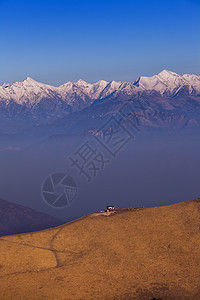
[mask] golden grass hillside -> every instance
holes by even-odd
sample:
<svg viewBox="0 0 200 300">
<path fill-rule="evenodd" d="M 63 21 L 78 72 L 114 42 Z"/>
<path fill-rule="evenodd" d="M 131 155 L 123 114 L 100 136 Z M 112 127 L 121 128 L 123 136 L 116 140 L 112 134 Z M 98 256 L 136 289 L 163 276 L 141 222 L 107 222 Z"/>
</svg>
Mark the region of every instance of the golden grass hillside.
<svg viewBox="0 0 200 300">
<path fill-rule="evenodd" d="M 0 238 L 0 299 L 174 299 L 200 299 L 200 199 L 163 207 L 147 208 L 132 210 L 124 210 L 106 214 L 100 213 L 92 214 L 62 226 L 52 229 L 33 233 L 10 236 Z"/>
</svg>

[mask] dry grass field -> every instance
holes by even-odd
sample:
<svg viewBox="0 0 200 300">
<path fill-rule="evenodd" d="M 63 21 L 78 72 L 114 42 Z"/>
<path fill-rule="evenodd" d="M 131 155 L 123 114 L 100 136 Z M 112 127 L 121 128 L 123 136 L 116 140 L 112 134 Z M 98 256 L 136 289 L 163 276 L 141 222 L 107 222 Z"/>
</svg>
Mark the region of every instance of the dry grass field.
<svg viewBox="0 0 200 300">
<path fill-rule="evenodd" d="M 144 299 L 200 299 L 200 199 L 163 207 L 147 208 L 132 210 L 121 210 L 110 213 L 95 213 L 56 228 L 33 233 L 1 237 L 0 242 L 0 299 Z"/>
</svg>

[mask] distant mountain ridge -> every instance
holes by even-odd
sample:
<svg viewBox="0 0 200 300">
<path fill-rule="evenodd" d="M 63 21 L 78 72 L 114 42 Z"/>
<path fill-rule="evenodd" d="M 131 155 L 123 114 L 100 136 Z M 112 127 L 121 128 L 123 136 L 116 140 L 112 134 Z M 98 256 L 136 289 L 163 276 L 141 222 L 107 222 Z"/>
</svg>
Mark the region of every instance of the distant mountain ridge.
<svg viewBox="0 0 200 300">
<path fill-rule="evenodd" d="M 62 224 L 60 220 L 48 215 L 44 213 L 38 212 L 30 208 L 26 207 L 13 203 L 0 199 L 0 236 L 10 235 L 22 233 L 26 233 L 45 229 L 58 226 Z"/>
<path fill-rule="evenodd" d="M 104 117 L 108 117 L 117 113 L 120 108 L 128 101 L 132 100 L 133 106 L 137 101 L 138 97 L 147 99 L 152 109 L 165 114 L 166 124 L 170 124 L 170 128 L 181 127 L 196 127 L 200 126 L 200 75 L 179 75 L 170 71 L 164 70 L 158 74 L 151 77 L 140 77 L 136 80 L 132 82 L 119 82 L 113 81 L 109 82 L 101 80 L 93 84 L 88 83 L 81 79 L 76 82 L 70 81 L 58 87 L 53 86 L 40 83 L 28 77 L 22 82 L 16 82 L 8 84 L 4 83 L 0 88 L 0 134 L 16 134 L 28 129 L 32 132 L 33 126 L 48 126 L 64 118 L 67 122 L 69 129 L 72 124 L 77 128 L 76 123 L 83 119 L 85 125 L 80 127 L 84 130 L 89 130 L 93 127 L 95 127 L 94 116 L 102 121 Z M 153 128 L 162 126 L 162 123 L 157 113 L 157 118 L 151 119 L 147 122 L 142 120 L 142 125 Z M 90 118 L 94 126 L 86 124 Z M 61 132 L 56 130 L 51 131 L 55 134 L 59 134 Z M 72 123 L 68 121 L 73 119 Z M 41 132 L 40 128 L 36 130 Z M 44 128 L 41 130 L 50 130 Z"/>
<path fill-rule="evenodd" d="M 200 75 L 192 75 L 188 74 L 180 75 L 170 71 L 164 70 L 158 74 L 151 77 L 140 77 L 136 80 L 132 82 L 119 82 L 113 81 L 109 82 L 101 80 L 93 84 L 88 83 L 81 79 L 76 82 L 70 81 L 58 87 L 41 83 L 40 83 L 29 77 L 26 78 L 23 82 L 5 83 L 0 87 L 0 102 L 4 102 L 8 106 L 10 102 L 14 102 L 20 105 L 25 105 L 30 108 L 34 108 L 44 99 L 56 99 L 64 102 L 75 110 L 82 108 L 91 104 L 93 100 L 105 98 L 113 93 L 119 93 L 119 92 L 130 95 L 144 92 L 148 93 L 155 91 L 162 95 L 175 96 L 182 88 L 187 87 L 188 89 L 188 95 L 200 96 Z"/>
</svg>

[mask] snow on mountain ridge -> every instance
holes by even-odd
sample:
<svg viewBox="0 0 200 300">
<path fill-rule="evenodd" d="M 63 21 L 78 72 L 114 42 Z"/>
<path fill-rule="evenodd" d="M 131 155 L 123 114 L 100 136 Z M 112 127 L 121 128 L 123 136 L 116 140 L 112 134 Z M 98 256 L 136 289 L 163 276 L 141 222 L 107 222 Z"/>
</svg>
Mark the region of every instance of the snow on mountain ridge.
<svg viewBox="0 0 200 300">
<path fill-rule="evenodd" d="M 169 95 L 173 95 L 179 91 L 186 85 L 190 94 L 194 93 L 199 94 L 200 92 L 200 75 L 192 75 L 188 74 L 180 75 L 171 71 L 164 70 L 158 74 L 151 77 L 141 77 L 137 80 L 133 82 L 122 82 L 113 81 L 109 82 L 102 80 L 95 83 L 88 83 L 82 79 L 75 82 L 70 81 L 58 87 L 38 82 L 28 76 L 23 82 L 4 83 L 0 88 L 0 101 L 3 101 L 8 104 L 11 100 L 19 104 L 23 104 L 33 106 L 40 102 L 43 99 L 59 99 L 70 105 L 75 105 L 79 109 L 91 104 L 94 100 L 107 97 L 113 93 L 121 93 L 129 95 L 141 92 L 157 91 L 162 95 L 166 94 Z"/>
<path fill-rule="evenodd" d="M 52 97 L 52 93 L 55 92 L 55 87 L 48 85 L 40 83 L 29 77 L 28 77 L 22 82 L 16 82 L 7 84 L 3 84 L 0 88 L 0 100 L 6 100 L 8 101 L 13 100 L 19 104 L 28 103 L 26 102 L 34 103 L 39 102 L 42 98 L 47 97 Z"/>
<path fill-rule="evenodd" d="M 189 87 L 189 91 L 192 92 L 193 88 L 199 93 L 200 91 L 200 75 L 187 75 L 189 74 L 180 75 L 174 72 L 164 70 L 158 74 L 151 77 L 141 77 L 134 83 L 137 84 L 139 90 L 143 91 L 144 90 L 150 91 L 154 90 L 158 92 L 162 95 L 165 93 L 171 94 L 175 92 L 175 90 L 179 91 L 181 87 L 187 86 Z"/>
<path fill-rule="evenodd" d="M 38 103 L 43 99 L 52 99 L 57 98 L 62 100 L 68 103 L 68 104 L 72 104 L 76 102 L 77 98 L 81 101 L 83 106 L 89 104 L 93 100 L 98 98 L 100 94 L 105 88 L 108 84 L 108 81 L 101 80 L 93 84 L 88 83 L 81 79 L 76 82 L 70 81 L 58 87 L 56 87 L 38 82 L 28 76 L 23 82 L 4 83 L 0 88 L 0 101 L 4 101 L 8 104 L 12 100 L 18 104 L 29 104 L 34 105 Z"/>
</svg>

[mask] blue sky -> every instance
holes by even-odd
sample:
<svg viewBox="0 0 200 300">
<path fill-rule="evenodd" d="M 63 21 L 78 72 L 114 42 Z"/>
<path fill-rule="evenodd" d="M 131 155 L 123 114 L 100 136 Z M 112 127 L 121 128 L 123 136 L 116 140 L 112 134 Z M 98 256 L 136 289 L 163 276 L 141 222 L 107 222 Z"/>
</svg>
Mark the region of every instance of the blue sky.
<svg viewBox="0 0 200 300">
<path fill-rule="evenodd" d="M 100 79 L 111 80 L 125 80 L 132 81 L 141 75 L 152 75 L 166 69 L 180 73 L 191 73 L 200 74 L 200 1 L 196 0 L 168 1 L 161 0 L 125 1 L 102 0 L 90 1 L 39 0 L 29 1 L 0 0 L 0 85 L 4 82 L 21 81 L 28 76 L 42 82 L 58 85 L 70 80 L 77 81 L 80 77 L 89 82 L 94 82 Z"/>
</svg>

